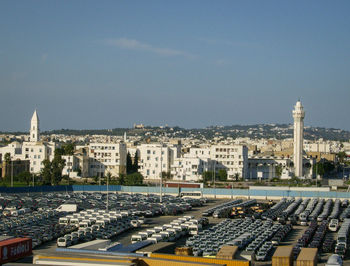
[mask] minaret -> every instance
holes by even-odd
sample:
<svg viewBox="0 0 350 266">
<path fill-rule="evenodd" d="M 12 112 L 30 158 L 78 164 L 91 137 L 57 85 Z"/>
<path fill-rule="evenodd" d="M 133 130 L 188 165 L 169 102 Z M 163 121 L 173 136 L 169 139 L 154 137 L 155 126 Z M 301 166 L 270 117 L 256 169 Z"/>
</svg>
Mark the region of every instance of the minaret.
<svg viewBox="0 0 350 266">
<path fill-rule="evenodd" d="M 293 158 L 295 173 L 295 177 L 299 177 L 303 176 L 303 163 L 302 159 L 303 159 L 302 155 L 303 151 L 303 139 L 304 121 L 305 113 L 302 105 L 300 101 L 301 100 L 298 100 L 293 111 L 294 125 L 294 153 Z"/>
<path fill-rule="evenodd" d="M 35 110 L 32 117 L 31 121 L 30 132 L 30 140 L 31 142 L 35 142 L 39 141 L 39 119 L 37 114 L 37 110 Z"/>
</svg>

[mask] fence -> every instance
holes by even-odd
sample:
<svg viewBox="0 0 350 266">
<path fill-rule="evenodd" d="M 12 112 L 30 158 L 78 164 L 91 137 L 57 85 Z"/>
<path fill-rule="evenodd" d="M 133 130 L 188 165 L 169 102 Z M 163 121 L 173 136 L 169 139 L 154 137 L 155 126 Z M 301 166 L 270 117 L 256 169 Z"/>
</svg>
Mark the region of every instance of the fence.
<svg viewBox="0 0 350 266">
<path fill-rule="evenodd" d="M 292 197 L 315 198 L 321 197 L 322 198 L 350 198 L 350 192 L 324 191 L 309 191 L 299 190 L 301 191 L 285 189 L 287 190 L 265 190 L 261 189 L 257 190 L 251 189 L 208 188 L 183 188 L 163 187 L 161 191 L 165 194 L 179 195 L 182 192 L 201 192 L 204 197 L 241 197 L 271 198 Z M 36 193 L 59 192 L 107 192 L 107 185 L 68 185 L 66 186 L 47 186 L 25 187 L 0 187 L 0 193 Z M 148 186 L 128 186 L 110 185 L 108 188 L 109 192 L 113 193 L 117 192 L 157 194 L 160 192 L 160 187 Z"/>
</svg>

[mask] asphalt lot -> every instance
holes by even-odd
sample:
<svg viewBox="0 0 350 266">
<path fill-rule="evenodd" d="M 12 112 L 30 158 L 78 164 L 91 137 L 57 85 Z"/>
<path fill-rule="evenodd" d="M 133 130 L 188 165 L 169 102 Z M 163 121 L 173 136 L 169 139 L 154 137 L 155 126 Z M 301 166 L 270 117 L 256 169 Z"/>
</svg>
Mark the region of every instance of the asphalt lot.
<svg viewBox="0 0 350 266">
<path fill-rule="evenodd" d="M 203 206 L 201 207 L 194 208 L 190 211 L 186 212 L 183 214 L 176 216 L 160 216 L 156 217 L 146 218 L 145 224 L 143 224 L 140 228 L 132 229 L 117 236 L 111 239 L 112 242 L 118 242 L 124 245 L 128 245 L 131 244 L 131 236 L 140 232 L 158 225 L 162 225 L 170 222 L 178 217 L 185 215 L 191 215 L 197 218 L 201 217 L 202 212 L 214 206 L 224 202 L 230 201 L 230 199 L 212 199 Z M 56 240 L 54 240 L 41 245 L 34 250 L 33 249 L 33 254 L 40 254 L 40 252 L 56 252 L 57 244 Z M 218 223 L 221 219 L 208 218 L 210 222 L 209 226 L 213 224 Z M 177 245 L 184 245 L 186 238 L 178 239 Z"/>
<path fill-rule="evenodd" d="M 112 242 L 119 242 L 124 245 L 128 245 L 131 244 L 131 237 L 133 234 L 137 234 L 137 232 L 144 231 L 155 226 L 165 224 L 170 222 L 178 217 L 185 215 L 191 215 L 197 218 L 201 217 L 202 212 L 214 206 L 221 204 L 221 203 L 231 201 L 231 199 L 211 199 L 202 207 L 197 207 L 192 209 L 192 210 L 176 216 L 159 216 L 150 218 L 146 218 L 145 224 L 143 224 L 140 228 L 132 229 L 117 236 L 112 239 L 111 238 Z M 287 236 L 279 245 L 294 245 L 301 236 L 305 230 L 306 230 L 307 226 L 293 226 L 293 229 Z M 50 253 L 55 253 L 57 247 L 56 240 L 54 240 L 41 245 L 34 250 L 33 251 L 33 255 L 37 254 L 49 252 Z M 318 265 L 325 265 L 328 257 L 332 254 L 320 252 L 319 261 Z M 222 221 L 224 219 L 220 219 L 209 217 L 209 227 Z M 262 266 L 263 265 L 271 265 L 271 261 L 260 262 L 252 261 L 252 265 Z M 183 237 L 176 242 L 176 246 L 184 246 L 187 237 Z M 350 265 L 350 260 L 348 259 L 344 261 L 344 265 Z M 332 233 L 334 240 L 336 236 L 336 233 Z M 237 257 L 239 257 L 241 252 L 238 252 Z M 349 258 L 350 256 L 346 256 Z"/>
</svg>

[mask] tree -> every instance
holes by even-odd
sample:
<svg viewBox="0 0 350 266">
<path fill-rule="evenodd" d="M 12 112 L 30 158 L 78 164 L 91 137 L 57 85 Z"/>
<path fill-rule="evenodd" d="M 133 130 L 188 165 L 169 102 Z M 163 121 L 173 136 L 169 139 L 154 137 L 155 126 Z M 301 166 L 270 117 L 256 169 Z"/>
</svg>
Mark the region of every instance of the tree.
<svg viewBox="0 0 350 266">
<path fill-rule="evenodd" d="M 162 174 L 162 178 L 165 179 L 171 179 L 171 175 L 170 172 L 163 171 Z"/>
<path fill-rule="evenodd" d="M 33 176 L 29 173 L 31 172 L 25 171 L 17 175 L 16 179 L 21 182 L 25 182 L 27 185 L 28 186 L 32 180 Z"/>
<path fill-rule="evenodd" d="M 129 152 L 127 153 L 126 164 L 126 168 L 127 174 L 129 174 L 133 173 L 133 166 L 131 156 Z"/>
<path fill-rule="evenodd" d="M 344 158 L 348 155 L 346 153 L 342 151 L 343 152 L 339 152 L 337 155 L 338 158 L 340 163 L 343 163 L 344 162 Z"/>
<path fill-rule="evenodd" d="M 219 180 L 222 181 L 227 181 L 227 171 L 224 169 L 220 169 L 218 172 Z"/>
<path fill-rule="evenodd" d="M 211 182 L 213 179 L 213 171 L 204 171 L 202 174 L 202 179 L 204 183 Z"/>
<path fill-rule="evenodd" d="M 4 157 L 4 161 L 5 161 L 7 165 L 11 162 L 11 154 L 9 153 L 5 153 Z"/>
<path fill-rule="evenodd" d="M 75 146 L 75 145 L 71 143 L 68 143 L 62 146 L 62 147 L 64 151 L 64 155 L 72 155 L 74 154 Z"/>
<path fill-rule="evenodd" d="M 120 175 L 119 173 L 119 178 L 117 180 L 118 185 L 125 185 L 125 174 L 121 173 Z"/>
<path fill-rule="evenodd" d="M 138 154 L 136 151 L 135 153 L 133 166 L 133 170 L 134 172 L 138 172 L 139 167 L 138 164 Z"/>
<path fill-rule="evenodd" d="M 279 164 L 278 163 L 275 167 L 276 176 L 279 177 L 281 177 L 282 173 L 282 166 Z"/>
<path fill-rule="evenodd" d="M 139 173 L 134 173 L 127 175 L 125 178 L 125 185 L 129 186 L 133 186 L 142 185 L 143 183 L 143 176 Z"/>
<path fill-rule="evenodd" d="M 65 165 L 65 160 L 63 160 L 61 154 L 61 150 L 57 151 L 57 149 L 56 148 L 54 158 L 51 162 L 47 159 L 42 162 L 44 166 L 42 170 L 41 174 L 43 178 L 43 183 L 46 185 L 58 185 L 62 178 L 62 171 Z"/>
</svg>

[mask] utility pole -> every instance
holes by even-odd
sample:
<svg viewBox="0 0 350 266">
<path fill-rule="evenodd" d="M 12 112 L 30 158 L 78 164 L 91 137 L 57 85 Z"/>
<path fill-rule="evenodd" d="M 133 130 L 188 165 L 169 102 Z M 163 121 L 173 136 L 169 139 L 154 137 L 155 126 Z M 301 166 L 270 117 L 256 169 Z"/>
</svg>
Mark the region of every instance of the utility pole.
<svg viewBox="0 0 350 266">
<path fill-rule="evenodd" d="M 317 159 L 316 162 L 316 188 L 317 186 L 318 172 L 317 174 L 318 170 Z"/>
<path fill-rule="evenodd" d="M 13 187 L 13 160 L 11 160 L 11 187 Z"/>
<path fill-rule="evenodd" d="M 216 175 L 215 168 L 215 163 L 217 162 L 213 161 L 213 177 L 214 191 L 214 198 L 216 198 L 216 185 L 215 181 L 216 177 L 215 179 Z"/>
<path fill-rule="evenodd" d="M 108 212 L 109 208 L 109 177 L 110 173 L 111 172 L 107 173 L 106 178 L 107 176 L 107 194 L 106 209 Z"/>
<path fill-rule="evenodd" d="M 162 155 L 162 150 L 163 144 L 161 144 L 161 149 L 160 164 L 161 164 L 160 171 L 160 203 L 162 203 L 162 158 L 163 160 Z"/>
</svg>

